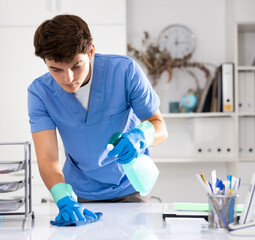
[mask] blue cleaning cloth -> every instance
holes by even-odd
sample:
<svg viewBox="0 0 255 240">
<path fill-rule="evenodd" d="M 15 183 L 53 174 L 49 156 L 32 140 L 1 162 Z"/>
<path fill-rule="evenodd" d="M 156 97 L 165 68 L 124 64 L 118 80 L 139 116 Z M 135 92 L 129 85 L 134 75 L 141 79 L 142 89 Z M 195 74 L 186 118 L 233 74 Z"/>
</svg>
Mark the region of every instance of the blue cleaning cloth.
<svg viewBox="0 0 255 240">
<path fill-rule="evenodd" d="M 99 212 L 96 212 L 97 219 L 95 219 L 89 216 L 86 216 L 86 220 L 72 221 L 67 222 L 62 219 L 59 221 L 50 221 L 51 224 L 55 226 L 65 227 L 66 226 L 80 226 L 95 222 L 99 221 L 101 218 L 103 214 L 104 213 Z"/>
</svg>

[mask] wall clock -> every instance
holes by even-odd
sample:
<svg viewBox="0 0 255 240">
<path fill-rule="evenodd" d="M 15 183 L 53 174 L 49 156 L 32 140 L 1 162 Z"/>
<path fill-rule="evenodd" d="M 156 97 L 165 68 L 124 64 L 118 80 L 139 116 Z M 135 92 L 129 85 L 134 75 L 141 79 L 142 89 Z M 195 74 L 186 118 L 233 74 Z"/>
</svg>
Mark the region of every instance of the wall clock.
<svg viewBox="0 0 255 240">
<path fill-rule="evenodd" d="M 179 24 L 175 24 L 169 26 L 162 30 L 162 31 L 159 36 L 159 48 L 162 52 L 165 49 L 170 55 L 172 58 L 177 59 L 183 58 L 193 53 L 196 44 L 195 43 L 195 37 L 194 35 L 189 28 Z"/>
</svg>

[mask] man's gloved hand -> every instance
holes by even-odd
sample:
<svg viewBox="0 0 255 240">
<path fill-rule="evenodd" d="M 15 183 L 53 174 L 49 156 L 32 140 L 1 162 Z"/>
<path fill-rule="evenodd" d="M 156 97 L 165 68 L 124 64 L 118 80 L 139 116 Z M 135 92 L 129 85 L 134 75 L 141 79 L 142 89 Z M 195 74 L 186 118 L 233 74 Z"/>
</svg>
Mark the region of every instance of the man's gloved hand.
<svg viewBox="0 0 255 240">
<path fill-rule="evenodd" d="M 59 213 L 55 220 L 50 222 L 52 225 L 61 226 L 77 226 L 86 224 L 98 221 L 101 217 L 103 213 L 94 213 L 85 208 L 82 204 L 78 203 L 73 195 L 74 195 L 71 185 L 63 183 L 58 183 L 51 188 L 51 193 L 59 209 Z"/>
<path fill-rule="evenodd" d="M 108 143 L 107 147 L 110 151 L 109 145 L 115 147 L 108 153 L 108 157 L 112 156 L 116 156 L 118 157 L 118 161 L 117 162 L 122 164 L 126 164 L 133 160 L 133 159 L 137 157 L 140 152 L 140 149 L 143 149 L 148 147 L 153 143 L 155 132 L 154 126 L 148 121 L 144 121 L 139 125 L 137 127 L 126 133 L 115 133 L 111 138 Z"/>
</svg>

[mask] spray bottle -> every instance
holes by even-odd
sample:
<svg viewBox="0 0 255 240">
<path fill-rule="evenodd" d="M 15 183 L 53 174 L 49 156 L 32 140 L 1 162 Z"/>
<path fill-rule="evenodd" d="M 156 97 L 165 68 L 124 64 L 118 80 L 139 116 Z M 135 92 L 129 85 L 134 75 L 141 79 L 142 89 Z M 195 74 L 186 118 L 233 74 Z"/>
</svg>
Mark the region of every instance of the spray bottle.
<svg viewBox="0 0 255 240">
<path fill-rule="evenodd" d="M 159 171 L 152 159 L 148 156 L 144 154 L 138 154 L 138 157 L 133 159 L 133 160 L 126 164 L 122 164 L 123 169 L 126 175 L 130 182 L 137 192 L 139 192 L 141 196 L 145 196 L 149 194 L 157 180 L 159 173 Z M 121 132 L 116 132 L 118 133 L 113 134 L 109 141 L 107 146 L 107 150 L 111 150 L 117 145 L 121 138 L 122 134 Z"/>
</svg>

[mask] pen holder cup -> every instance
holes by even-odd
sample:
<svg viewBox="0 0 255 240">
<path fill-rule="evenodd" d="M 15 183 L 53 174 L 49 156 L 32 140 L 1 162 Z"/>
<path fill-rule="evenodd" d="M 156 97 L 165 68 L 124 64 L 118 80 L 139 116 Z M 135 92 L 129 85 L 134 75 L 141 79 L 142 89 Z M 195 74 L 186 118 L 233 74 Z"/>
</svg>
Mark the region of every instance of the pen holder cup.
<svg viewBox="0 0 255 240">
<path fill-rule="evenodd" d="M 219 229 L 217 230 L 223 229 L 221 230 L 227 229 L 228 223 L 232 223 L 237 221 L 236 214 L 236 201 L 237 195 L 213 195 L 209 194 L 208 197 L 209 208 L 208 209 L 208 220 L 209 228 L 212 229 Z"/>
</svg>

